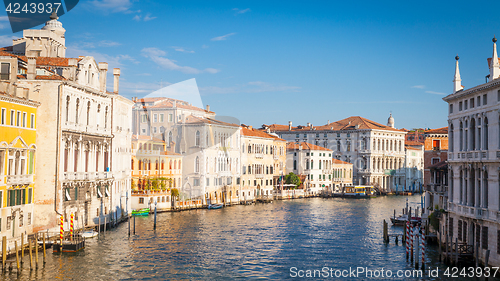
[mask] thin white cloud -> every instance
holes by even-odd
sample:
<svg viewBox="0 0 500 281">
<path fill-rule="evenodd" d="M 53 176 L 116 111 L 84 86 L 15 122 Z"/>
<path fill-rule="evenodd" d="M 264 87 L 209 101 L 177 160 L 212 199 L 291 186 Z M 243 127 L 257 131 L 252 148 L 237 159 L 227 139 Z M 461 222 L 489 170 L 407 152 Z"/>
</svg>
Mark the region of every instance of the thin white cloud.
<svg viewBox="0 0 500 281">
<path fill-rule="evenodd" d="M 425 88 L 425 85 L 414 85 L 416 86 L 412 86 L 412 88 L 423 89 Z"/>
<path fill-rule="evenodd" d="M 186 66 L 181 66 L 175 63 L 175 61 L 171 60 L 166 57 L 166 52 L 157 48 L 149 47 L 151 48 L 144 48 L 141 52 L 142 56 L 146 57 L 150 59 L 161 67 L 171 70 L 180 71 L 184 73 L 193 74 L 198 74 L 204 72 L 211 73 L 213 74 L 219 72 L 219 70 L 211 68 L 208 68 L 204 70 L 200 70 L 192 67 Z"/>
<path fill-rule="evenodd" d="M 0 16 L 0 29 L 3 29 L 9 27 L 9 24 L 8 23 L 4 23 L 2 22 L 7 22 L 9 21 L 8 16 Z"/>
<path fill-rule="evenodd" d="M 230 33 L 225 35 L 212 38 L 211 41 L 223 41 L 228 39 L 226 38 L 230 38 L 229 37 L 234 35 L 237 33 Z"/>
<path fill-rule="evenodd" d="M 209 48 L 209 46 L 204 44 L 202 46 L 203 49 Z"/>
<path fill-rule="evenodd" d="M 150 13 L 149 13 L 144 17 L 144 21 L 150 21 L 155 19 L 158 17 L 152 17 Z"/>
<path fill-rule="evenodd" d="M 294 86 L 290 86 L 259 81 L 254 81 L 244 84 L 238 85 L 231 87 L 227 87 L 209 86 L 200 88 L 201 94 L 227 94 L 252 93 L 275 92 L 295 92 L 300 91 L 301 87 Z"/>
<path fill-rule="evenodd" d="M 95 0 L 90 2 L 91 4 L 102 11 L 109 12 L 120 12 L 129 13 L 133 12 L 129 9 L 133 6 L 130 0 Z"/>
<path fill-rule="evenodd" d="M 433 94 L 438 95 L 446 95 L 448 94 L 440 92 L 432 91 L 425 91 L 425 93 Z"/>
<path fill-rule="evenodd" d="M 106 62 L 110 65 L 114 67 L 118 67 L 122 66 L 125 61 L 128 61 L 134 63 L 140 63 L 135 59 L 128 55 L 122 55 L 122 54 L 114 56 L 94 51 L 89 51 L 82 48 L 78 46 L 71 45 L 67 47 L 66 53 L 66 57 L 71 57 L 88 56 L 93 56 L 96 62 Z"/>
<path fill-rule="evenodd" d="M 98 45 L 102 47 L 109 47 L 118 46 L 122 44 L 120 43 L 108 40 L 104 40 L 100 41 Z"/>
<path fill-rule="evenodd" d="M 242 9 L 237 8 L 233 8 L 233 12 L 234 10 L 236 15 L 239 14 L 243 14 L 251 11 L 251 9 L 250 8 Z"/>
<path fill-rule="evenodd" d="M 0 47 L 11 46 L 12 46 L 13 41 L 14 39 L 18 39 L 18 37 L 10 35 L 0 35 Z"/>
<path fill-rule="evenodd" d="M 141 16 L 139 15 L 135 15 L 133 18 L 133 20 L 137 21 L 141 21 Z"/>
<path fill-rule="evenodd" d="M 195 53 L 195 52 L 191 50 L 187 50 L 182 47 L 180 47 L 172 46 L 172 47 L 175 51 L 187 53 Z"/>
</svg>

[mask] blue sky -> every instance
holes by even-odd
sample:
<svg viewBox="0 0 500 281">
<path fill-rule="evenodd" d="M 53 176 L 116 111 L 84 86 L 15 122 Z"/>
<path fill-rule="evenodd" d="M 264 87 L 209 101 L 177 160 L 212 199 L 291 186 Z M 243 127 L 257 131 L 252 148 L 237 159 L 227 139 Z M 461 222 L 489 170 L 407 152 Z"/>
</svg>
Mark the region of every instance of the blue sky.
<svg viewBox="0 0 500 281">
<path fill-rule="evenodd" d="M 76 8 L 60 18 L 66 31 L 67 56 L 93 55 L 97 61 L 107 61 L 110 68 L 121 67 L 120 92 L 127 97 L 144 96 L 164 86 L 192 78 L 196 79 L 204 103 L 219 115 L 236 117 L 243 123 L 256 126 L 273 123 L 287 124 L 291 120 L 294 125 L 310 123 L 317 125 L 357 115 L 385 124 L 391 110 L 398 128 L 430 127 L 434 128 L 447 126 L 447 104 L 441 99 L 452 91 L 455 55 L 459 53 L 462 83 L 467 88 L 483 83 L 488 71 L 486 59 L 492 55 L 492 38 L 494 34 L 500 35 L 500 21 L 495 20 L 500 3 L 491 1 L 421 1 L 417 2 L 401 1 L 159 1 L 97 0 L 81 1 Z M 12 34 L 5 17 L 0 17 L 0 45 L 10 45 L 11 37 L 21 37 L 21 33 Z"/>
</svg>

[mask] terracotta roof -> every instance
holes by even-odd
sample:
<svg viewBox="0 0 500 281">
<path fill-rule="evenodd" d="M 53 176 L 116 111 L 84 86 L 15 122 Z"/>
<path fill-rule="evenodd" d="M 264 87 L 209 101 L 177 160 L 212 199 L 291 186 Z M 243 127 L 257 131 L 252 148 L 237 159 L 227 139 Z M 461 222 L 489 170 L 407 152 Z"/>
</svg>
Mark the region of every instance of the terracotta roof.
<svg viewBox="0 0 500 281">
<path fill-rule="evenodd" d="M 132 137 L 132 141 L 142 140 L 149 141 L 147 140 L 151 141 L 160 142 L 164 143 L 165 142 L 161 139 L 149 136 L 143 135 L 133 135 Z"/>
<path fill-rule="evenodd" d="M 345 164 L 354 165 L 351 163 L 347 162 L 339 160 L 340 159 L 333 158 L 332 160 L 332 164 Z"/>
<path fill-rule="evenodd" d="M 187 116 L 189 117 L 186 117 L 185 123 L 190 124 L 206 124 L 223 125 L 228 126 L 239 127 L 239 125 L 231 123 L 229 123 L 217 120 L 210 118 L 199 117 L 191 115 Z"/>
<path fill-rule="evenodd" d="M 425 144 L 417 141 L 405 140 L 405 146 L 422 146 Z"/>
<path fill-rule="evenodd" d="M 147 103 L 159 101 L 158 103 L 151 105 L 146 105 L 142 107 L 145 108 L 173 108 L 173 101 L 178 101 L 176 100 L 172 99 L 163 97 L 155 97 L 153 98 L 147 98 L 139 99 L 135 102 L 141 104 L 142 102 Z M 180 102 L 176 102 L 176 107 L 179 108 L 187 109 L 192 110 L 201 111 L 209 113 L 215 113 L 212 111 L 208 111 L 202 108 L 186 104 L 182 101 L 179 101 Z"/>
<path fill-rule="evenodd" d="M 52 74 L 54 75 L 37 75 L 35 78 L 35 80 L 67 80 L 64 77 L 56 74 Z"/>
<path fill-rule="evenodd" d="M 421 151 L 421 149 L 406 145 L 405 144 L 405 149 L 413 150 L 417 150 Z"/>
<path fill-rule="evenodd" d="M 383 125 L 379 123 L 370 120 L 359 116 L 352 116 L 347 118 L 334 122 L 324 125 L 318 126 L 312 126 L 316 131 L 331 130 L 345 130 L 368 129 L 374 129 L 395 131 L 402 132 L 406 132 L 403 130 L 397 129 Z M 271 125 L 262 125 L 267 126 L 272 130 L 277 131 L 288 131 L 289 126 L 285 125 L 273 124 Z M 292 131 L 311 131 L 311 128 L 309 126 L 305 126 L 299 125 L 300 126 L 292 127 Z"/>
<path fill-rule="evenodd" d="M 446 169 L 447 167 L 447 163 L 446 161 L 442 161 L 440 162 L 439 162 L 435 164 L 428 167 L 430 169 Z"/>
<path fill-rule="evenodd" d="M 427 130 L 424 132 L 427 134 L 448 134 L 448 127 L 444 127 L 440 128 Z"/>
<path fill-rule="evenodd" d="M 240 131 L 241 135 L 248 136 L 258 137 L 263 138 L 268 138 L 276 140 L 284 141 L 286 141 L 278 137 L 259 130 L 253 129 L 254 128 L 250 129 L 242 126 Z"/>
<path fill-rule="evenodd" d="M 317 150 L 328 151 L 332 151 L 332 150 L 322 147 L 312 144 L 304 142 L 296 143 L 292 142 L 288 142 L 287 145 L 287 150 L 298 150 L 300 145 L 302 146 L 302 150 Z"/>
</svg>

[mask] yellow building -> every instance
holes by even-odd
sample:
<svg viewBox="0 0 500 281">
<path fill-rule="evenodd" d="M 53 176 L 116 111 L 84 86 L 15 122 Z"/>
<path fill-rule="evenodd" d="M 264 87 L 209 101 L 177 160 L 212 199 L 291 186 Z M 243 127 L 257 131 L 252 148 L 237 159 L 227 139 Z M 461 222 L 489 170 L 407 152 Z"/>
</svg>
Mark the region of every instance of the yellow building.
<svg viewBox="0 0 500 281">
<path fill-rule="evenodd" d="M 132 200 L 131 205 L 132 209 L 153 208 L 153 203 L 157 203 L 159 209 L 169 210 L 171 206 L 170 189 L 175 188 L 179 189 L 181 187 L 182 171 L 182 155 L 172 152 L 166 150 L 166 145 L 163 140 L 147 136 L 137 135 L 132 136 L 132 160 L 131 164 L 132 176 Z"/>
<path fill-rule="evenodd" d="M 8 239 L 18 237 L 23 233 L 30 234 L 33 230 L 33 199 L 34 190 L 36 139 L 36 120 L 38 103 L 27 99 L 29 95 L 27 89 L 19 88 L 6 82 L 0 82 L 0 211 L 0 236 L 7 236 Z"/>
</svg>

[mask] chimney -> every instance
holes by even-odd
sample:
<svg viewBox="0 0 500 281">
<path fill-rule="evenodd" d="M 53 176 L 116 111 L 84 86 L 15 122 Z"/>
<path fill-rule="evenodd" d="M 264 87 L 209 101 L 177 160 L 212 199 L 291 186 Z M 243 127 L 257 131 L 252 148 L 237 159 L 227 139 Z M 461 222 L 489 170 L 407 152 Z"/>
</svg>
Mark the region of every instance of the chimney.
<svg viewBox="0 0 500 281">
<path fill-rule="evenodd" d="M 311 123 L 308 122 L 307 125 L 307 127 L 310 127 Z"/>
<path fill-rule="evenodd" d="M 291 131 L 292 127 L 292 121 L 287 122 L 289 123 L 289 131 Z"/>
<path fill-rule="evenodd" d="M 206 107 L 206 111 L 210 111 L 210 105 L 207 104 Z"/>
<path fill-rule="evenodd" d="M 312 131 L 313 128 L 313 124 L 311 123 L 309 123 L 309 126 Z"/>
<path fill-rule="evenodd" d="M 330 124 L 330 120 L 329 121 L 328 119 L 327 124 Z"/>
<path fill-rule="evenodd" d="M 114 81 L 114 93 L 117 94 L 118 94 L 119 88 L 119 82 L 120 70 L 119 68 L 115 68 L 113 69 Z"/>
<path fill-rule="evenodd" d="M 269 127 L 267 129 L 266 127 L 266 132 L 269 133 L 271 133 L 271 131 Z"/>
<path fill-rule="evenodd" d="M 108 66 L 108 64 L 104 62 L 100 62 L 98 63 L 99 73 L 99 82 L 100 86 L 99 88 L 101 92 L 106 92 L 106 81 Z"/>
<path fill-rule="evenodd" d="M 176 108 L 176 101 L 174 99 L 173 104 L 173 108 Z"/>
<path fill-rule="evenodd" d="M 27 75 L 27 79 L 30 80 L 34 80 L 36 76 L 36 58 L 34 57 L 29 57 L 28 60 Z"/>
<path fill-rule="evenodd" d="M 248 126 L 249 131 L 250 130 L 253 130 L 253 126 Z"/>
</svg>

